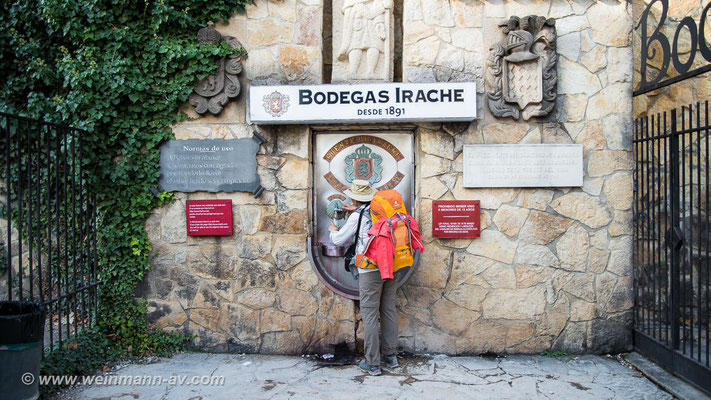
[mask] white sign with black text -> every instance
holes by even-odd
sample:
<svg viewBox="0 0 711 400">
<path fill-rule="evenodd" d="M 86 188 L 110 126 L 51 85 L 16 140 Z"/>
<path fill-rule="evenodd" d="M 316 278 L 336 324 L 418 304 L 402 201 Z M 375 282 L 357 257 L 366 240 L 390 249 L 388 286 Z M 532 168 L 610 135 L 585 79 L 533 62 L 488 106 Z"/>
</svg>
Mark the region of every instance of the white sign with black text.
<svg viewBox="0 0 711 400">
<path fill-rule="evenodd" d="M 490 145 L 464 145 L 463 152 L 463 184 L 464 188 L 523 187 L 581 187 L 583 183 L 583 149 L 581 144 L 494 144 Z"/>
<path fill-rule="evenodd" d="M 356 122 L 403 122 L 426 121 L 470 121 L 476 118 L 476 84 L 472 81 L 458 83 L 392 83 L 336 85 L 282 86 L 251 86 L 249 94 L 249 122 L 259 124 L 295 124 L 337 122 L 341 123 Z"/>
</svg>

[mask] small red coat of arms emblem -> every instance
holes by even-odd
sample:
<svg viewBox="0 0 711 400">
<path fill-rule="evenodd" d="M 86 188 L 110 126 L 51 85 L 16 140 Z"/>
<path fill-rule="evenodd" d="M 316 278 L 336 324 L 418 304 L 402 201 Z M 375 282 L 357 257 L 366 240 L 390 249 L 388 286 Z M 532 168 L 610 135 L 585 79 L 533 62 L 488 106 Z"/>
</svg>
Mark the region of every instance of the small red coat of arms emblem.
<svg viewBox="0 0 711 400">
<path fill-rule="evenodd" d="M 288 109 L 289 105 L 289 96 L 281 93 L 277 91 L 275 91 L 263 97 L 263 104 L 265 111 L 274 117 L 279 117 L 285 113 Z"/>
<path fill-rule="evenodd" d="M 368 180 L 372 177 L 373 173 L 373 160 L 369 158 L 359 158 L 354 160 L 354 167 L 355 179 Z"/>
</svg>

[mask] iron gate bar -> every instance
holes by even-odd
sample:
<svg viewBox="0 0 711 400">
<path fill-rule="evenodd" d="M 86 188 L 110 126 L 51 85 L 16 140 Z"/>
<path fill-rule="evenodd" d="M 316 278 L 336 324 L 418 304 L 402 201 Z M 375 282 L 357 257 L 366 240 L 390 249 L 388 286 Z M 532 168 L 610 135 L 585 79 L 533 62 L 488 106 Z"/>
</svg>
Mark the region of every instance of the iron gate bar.
<svg viewBox="0 0 711 400">
<path fill-rule="evenodd" d="M 693 187 L 692 154 L 688 154 L 688 185 L 685 180 L 683 190 L 684 196 L 688 190 L 688 203 L 684 202 L 684 206 L 689 208 L 689 218 L 685 209 L 683 216 L 689 231 L 688 241 L 689 245 L 684 254 L 687 261 L 685 264 L 688 270 L 689 278 L 684 281 L 684 289 L 686 297 L 684 303 L 688 317 L 689 324 L 690 329 L 686 329 L 687 321 L 684 321 L 685 331 L 688 332 L 689 355 L 693 357 L 694 349 L 694 336 L 693 323 L 694 319 L 693 306 L 694 303 L 693 298 L 693 244 L 694 240 L 693 221 L 691 220 L 693 213 Z M 690 130 L 693 125 L 693 106 L 689 105 L 687 109 L 689 122 L 688 121 Z M 693 140 L 693 133 L 689 133 L 689 148 L 688 152 L 692 152 Z M 684 147 L 683 155 L 687 155 L 687 148 Z M 687 166 L 683 165 L 685 171 L 687 171 Z M 682 138 L 687 138 L 685 133 Z"/>
<path fill-rule="evenodd" d="M 79 256 L 80 276 L 83 281 L 85 277 L 84 262 L 84 231 L 85 227 L 83 223 L 83 217 L 84 213 L 80 211 L 78 218 L 78 226 L 80 234 L 79 249 Z M 82 313 L 80 322 L 82 330 L 85 328 L 85 319 L 86 305 L 84 296 L 85 292 L 81 291 L 79 294 L 81 298 L 81 307 Z M 82 168 L 83 164 L 82 143 L 80 140 L 79 145 L 79 176 L 83 176 L 83 170 Z M 84 197 L 82 181 L 80 179 L 79 184 L 80 207 L 84 207 Z"/>
<path fill-rule="evenodd" d="M 684 233 L 685 238 L 686 236 L 687 221 L 685 217 L 686 213 L 686 138 L 685 134 L 681 134 L 680 137 L 681 162 L 680 166 L 681 170 L 681 185 L 680 218 L 680 222 L 683 224 L 681 228 Z M 686 274 L 686 262 L 687 258 L 685 248 L 681 255 L 681 262 L 679 266 L 681 273 L 679 277 L 680 281 L 681 301 L 680 305 L 681 309 L 681 315 L 682 321 L 685 321 L 687 292 L 686 282 L 681 281 L 682 276 Z M 686 355 L 687 331 L 682 323 L 681 327 L 682 331 L 682 335 L 681 350 Z M 681 106 L 681 120 L 682 130 L 684 130 L 686 121 L 684 117 L 686 110 L 685 106 Z"/>
<path fill-rule="evenodd" d="M 32 218 L 33 214 L 32 203 L 32 182 L 30 170 L 32 166 L 31 131 L 31 123 L 28 122 L 28 128 L 26 132 L 27 140 L 26 147 L 27 145 L 27 152 L 26 165 L 28 170 L 27 174 L 27 186 L 29 201 L 28 200 L 27 220 L 27 224 L 29 232 L 32 233 Z M 29 281 L 29 290 L 30 294 L 28 298 L 32 299 L 34 297 L 32 281 L 33 275 L 32 268 L 33 270 L 33 235 L 30 234 L 28 241 L 29 255 L 28 259 L 30 280 Z"/>
<path fill-rule="evenodd" d="M 72 223 L 71 227 L 72 239 L 72 266 L 73 270 L 72 274 L 73 288 L 74 293 L 76 293 L 77 285 L 77 276 L 76 253 L 76 196 L 76 179 L 72 179 L 71 188 L 72 210 Z M 72 176 L 77 177 L 76 168 L 76 140 L 71 140 Z M 74 323 L 75 334 L 78 330 L 78 322 L 77 303 L 75 298 L 72 302 L 73 307 Z"/>
<path fill-rule="evenodd" d="M 678 190 L 679 184 L 679 136 L 675 135 L 677 126 L 677 109 L 671 110 L 671 128 L 672 134 L 670 137 L 671 148 L 670 155 L 671 167 L 670 176 L 671 182 L 670 186 L 671 214 L 671 221 L 670 222 L 672 229 L 676 229 L 679 225 L 679 194 Z M 671 298 L 672 324 L 672 348 L 678 351 L 679 345 L 679 333 L 676 327 L 679 320 L 679 284 L 680 246 L 674 245 L 672 249 L 671 270 L 671 288 L 672 294 Z"/>
<path fill-rule="evenodd" d="M 64 130 L 62 149 L 63 159 L 62 164 L 64 171 L 63 195 L 64 205 L 63 209 L 64 213 L 63 217 L 64 247 L 64 274 L 63 274 L 65 290 L 69 291 L 69 245 L 69 233 L 67 229 L 68 221 L 68 210 L 69 198 L 68 194 L 69 186 L 69 166 L 68 158 L 69 144 L 68 146 L 69 137 L 68 132 Z M 68 302 L 64 300 L 64 313 L 66 321 L 66 334 L 67 338 L 71 336 L 70 326 L 70 317 L 69 319 L 70 310 Z"/>
<path fill-rule="evenodd" d="M 688 220 L 689 230 L 689 244 L 687 256 L 688 258 L 689 281 L 687 306 L 689 309 L 689 318 L 690 322 L 689 327 L 689 355 L 693 357 L 694 351 L 694 313 L 693 311 L 694 297 L 693 289 L 694 291 L 693 278 L 694 274 L 693 261 L 694 224 L 692 219 L 693 217 L 694 195 L 693 186 L 693 133 L 689 133 L 689 166 L 688 164 L 689 180 L 688 188 L 689 194 L 689 217 L 684 219 Z M 691 128 L 693 124 L 693 106 L 689 104 L 689 127 Z"/>
<path fill-rule="evenodd" d="M 668 175 L 667 168 L 669 164 L 668 153 L 668 143 L 669 139 L 666 134 L 667 120 L 666 110 L 663 114 L 663 132 L 664 136 L 663 140 L 664 146 L 664 216 L 664 233 L 670 230 L 670 222 L 669 217 L 670 211 L 667 199 L 669 199 L 669 187 L 667 177 Z M 669 334 L 669 307 L 665 305 L 664 310 L 665 320 L 667 323 L 663 324 L 665 328 L 664 331 L 664 342 L 668 345 L 670 341 Z M 668 274 L 668 268 L 664 268 L 664 273 L 667 278 L 664 285 L 665 299 L 670 298 L 670 292 Z M 664 257 L 665 265 L 667 265 L 669 258 L 669 248 L 665 245 L 661 245 L 664 249 Z M 660 232 L 660 244 L 663 243 L 661 239 L 665 236 Z M 668 305 L 668 301 L 664 303 Z"/>
<path fill-rule="evenodd" d="M 40 164 L 42 160 L 42 156 L 41 147 L 43 127 L 38 124 L 37 135 L 37 139 L 35 142 L 35 149 L 33 152 L 36 156 L 35 175 L 39 177 L 37 184 L 37 191 L 35 208 L 36 210 L 36 224 L 38 231 L 42 225 L 41 215 L 42 217 L 40 200 L 41 194 L 41 187 L 42 173 Z M 38 294 L 40 303 L 42 303 L 44 299 L 43 292 L 42 259 L 42 241 L 40 238 L 38 248 Z M 32 279 L 30 279 L 31 283 Z"/>
<path fill-rule="evenodd" d="M 47 242 L 48 266 L 47 270 L 48 276 L 48 294 L 51 299 L 52 296 L 52 226 L 53 216 L 57 214 L 51 212 L 52 202 L 52 197 L 49 188 L 46 192 L 47 216 Z M 45 141 L 46 147 L 45 145 L 47 164 L 49 167 L 52 159 L 51 154 L 51 133 L 56 128 L 48 126 Z M 52 327 L 53 314 L 52 309 L 53 304 L 45 304 L 44 298 L 42 300 L 46 307 L 48 315 L 49 325 L 49 331 L 50 343 L 54 343 L 54 331 Z M 47 178 L 50 178 L 51 171 L 47 170 Z"/>
<path fill-rule="evenodd" d="M 694 339 L 695 335 L 693 322 L 695 318 L 699 326 L 701 321 L 698 308 L 696 317 L 693 310 L 694 302 L 694 270 L 693 266 L 694 260 L 694 256 L 693 241 L 695 237 L 693 234 L 694 230 L 693 210 L 694 204 L 694 176 L 693 169 L 694 165 L 693 156 L 693 152 L 694 134 L 690 132 L 689 137 L 690 144 L 689 165 L 689 177 L 690 216 L 691 222 L 689 223 L 691 235 L 690 236 L 689 256 L 690 286 L 690 296 L 689 311 L 691 323 L 690 324 L 690 354 L 693 358 L 694 352 Z M 690 128 L 693 124 L 693 109 L 691 104 L 689 110 Z M 700 229 L 695 235 L 700 238 Z M 697 280 L 701 277 L 697 270 Z M 697 341 L 702 337 L 699 335 L 696 336 Z M 695 201 L 700 204 L 698 197 Z M 697 140 L 699 139 L 698 130 L 697 132 Z M 697 129 L 700 125 L 696 124 Z M 696 145 L 698 149 L 698 142 Z M 697 165 L 699 160 L 697 158 Z M 698 211 L 700 214 L 700 207 Z M 697 347 L 700 345 L 697 343 Z"/>
<path fill-rule="evenodd" d="M 666 162 L 662 163 L 662 146 L 666 141 L 657 139 L 656 150 L 657 148 L 657 154 L 656 158 L 657 162 L 658 177 L 657 181 L 658 187 L 657 212 L 656 210 L 657 220 L 656 239 L 656 246 L 658 253 L 657 262 L 657 271 L 656 276 L 660 278 L 657 303 L 659 307 L 658 314 L 659 321 L 667 321 L 666 312 L 665 301 L 667 290 L 667 280 L 661 278 L 666 275 L 665 262 L 667 258 L 666 246 L 663 245 L 663 232 L 666 232 L 667 225 L 666 198 L 667 200 L 665 177 L 666 179 Z M 664 134 L 666 127 L 666 119 L 663 120 L 661 114 L 656 114 L 656 123 L 657 129 L 654 135 L 658 137 Z M 666 334 L 664 326 L 669 324 L 657 323 L 656 339 L 662 341 L 666 339 Z M 664 156 L 666 160 L 666 154 Z"/>
<path fill-rule="evenodd" d="M 633 96 L 637 96 L 659 89 L 682 81 L 702 74 L 711 71 L 711 65 L 707 65 L 674 77 L 651 86 L 646 86 L 642 89 L 634 90 L 633 92 Z"/>
<path fill-rule="evenodd" d="M 12 223 L 10 201 L 11 186 L 10 171 L 11 140 L 10 139 L 10 122 L 6 120 L 6 125 L 5 129 L 6 137 L 6 178 L 6 200 L 7 216 L 6 214 L 7 222 L 7 233 L 6 250 L 8 267 L 7 270 L 7 284 L 8 288 L 12 288 L 12 270 L 11 266 L 12 254 L 12 240 L 11 242 Z M 8 300 L 12 302 L 12 290 L 8 289 Z"/>
<path fill-rule="evenodd" d="M 644 277 L 649 274 L 649 265 L 651 265 L 650 250 L 648 241 L 651 221 L 648 214 L 645 214 L 645 219 L 642 232 L 643 243 L 644 261 L 645 268 L 642 277 Z M 644 189 L 645 198 L 650 199 L 649 168 L 649 150 L 650 142 L 648 141 L 642 145 L 644 156 L 643 165 L 647 173 L 643 175 Z M 648 329 L 651 319 L 651 311 L 647 308 L 643 310 L 644 326 Z M 649 118 L 645 117 L 643 124 L 643 134 L 646 138 L 650 137 L 649 132 Z M 647 284 L 644 288 L 644 298 L 649 299 L 650 289 Z"/>
<path fill-rule="evenodd" d="M 77 292 L 72 291 L 59 295 L 55 298 L 51 300 L 46 302 L 45 305 L 50 303 L 68 299 L 76 296 L 76 294 L 82 291 L 93 288 L 102 283 L 103 282 L 97 281 L 81 286 L 77 288 Z"/>
<path fill-rule="evenodd" d="M 644 236 L 645 240 L 646 266 L 645 271 L 645 275 L 649 276 L 652 267 L 654 262 L 653 257 L 653 244 L 650 248 L 651 228 L 653 221 L 651 215 L 646 213 L 646 217 L 645 232 Z M 652 161 L 650 157 L 650 147 L 652 143 L 651 141 L 647 141 L 645 150 L 646 156 L 645 163 L 647 172 L 646 181 L 646 198 L 650 201 L 652 201 L 651 185 L 654 169 L 651 170 L 652 176 L 649 174 Z M 647 308 L 647 330 L 649 330 L 654 320 L 654 309 Z M 648 138 L 653 135 L 653 129 L 650 136 L 650 126 L 649 117 L 645 117 L 645 136 Z M 649 298 L 653 293 L 653 287 L 651 287 L 647 286 L 646 294 L 646 298 Z M 653 286 L 655 280 L 652 280 L 652 286 Z"/>
<path fill-rule="evenodd" d="M 688 246 L 685 248 L 684 255 L 686 259 L 685 267 L 689 276 L 684 283 L 685 299 L 684 308 L 688 317 L 684 322 L 685 330 L 683 331 L 688 332 L 687 339 L 689 354 L 692 357 L 694 352 L 693 343 L 694 336 L 693 323 L 694 318 L 693 307 L 693 291 L 694 287 L 693 282 L 693 248 L 694 240 L 693 219 L 692 221 L 694 199 L 693 192 L 693 158 L 692 148 L 693 146 L 693 133 L 688 133 L 688 148 L 684 147 L 684 153 L 688 160 L 688 165 L 683 165 L 684 169 L 688 173 L 687 182 L 684 183 L 684 193 L 688 198 L 688 202 L 684 202 L 684 206 L 689 208 L 687 212 L 686 208 L 683 217 L 686 225 L 688 225 Z M 688 124 L 690 129 L 693 127 L 693 107 L 689 104 L 687 111 Z M 686 140 L 687 134 L 682 135 Z M 692 329 L 686 329 L 687 326 Z"/>
<path fill-rule="evenodd" d="M 96 195 L 94 192 L 92 195 L 92 210 L 93 214 L 92 221 L 94 225 L 93 234 L 93 256 L 92 260 L 93 270 L 93 275 L 92 282 L 98 282 L 97 270 L 97 266 L 98 255 L 97 251 L 98 221 L 97 215 L 98 211 L 97 208 Z M 92 288 L 93 293 L 94 309 L 94 319 L 96 319 L 96 312 L 98 309 L 98 284 Z"/>
<path fill-rule="evenodd" d="M 662 312 L 661 308 L 662 301 L 661 294 L 663 282 L 661 278 L 662 274 L 661 249 L 659 247 L 660 242 L 659 238 L 659 234 L 661 222 L 660 204 L 662 199 L 660 187 L 661 176 L 659 156 L 659 143 L 657 140 L 653 145 L 651 158 L 653 170 L 653 199 L 652 210 L 653 214 L 652 219 L 653 223 L 651 232 L 653 247 L 653 264 L 652 271 L 654 279 L 653 297 L 655 306 L 654 311 L 654 317 L 655 321 L 660 321 Z M 654 136 L 658 135 L 661 129 L 659 119 L 652 115 L 652 130 L 651 134 Z M 655 323 L 651 328 L 652 333 L 658 338 L 661 338 L 661 323 Z M 655 159 L 655 148 L 657 152 Z"/>
<path fill-rule="evenodd" d="M 57 254 L 57 275 L 57 293 L 62 293 L 61 286 L 62 281 L 61 260 L 61 232 L 60 227 L 61 215 L 59 209 L 60 200 L 61 200 L 59 188 L 60 178 L 59 170 L 60 153 L 60 138 L 63 131 L 58 127 L 56 131 L 55 150 L 55 200 L 56 220 Z M 61 303 L 58 301 L 56 305 L 57 315 L 60 327 L 57 331 L 58 333 L 59 346 L 62 347 L 62 331 L 61 327 L 62 315 L 62 310 Z"/>
<path fill-rule="evenodd" d="M 648 264 L 652 275 L 651 297 L 654 302 L 651 315 L 652 320 L 649 326 L 649 330 L 654 334 L 655 329 L 654 322 L 658 320 L 658 303 L 656 302 L 657 288 L 657 276 L 658 278 L 657 267 L 655 233 L 655 229 L 656 223 L 653 212 L 656 199 L 655 193 L 656 173 L 657 168 L 654 162 L 654 153 L 653 142 L 647 141 L 647 148 L 648 155 L 647 160 L 647 165 L 652 167 L 651 171 L 650 188 L 648 197 L 651 201 L 652 213 L 648 213 L 649 224 L 648 226 L 647 241 L 652 244 L 649 251 L 650 263 Z M 647 135 L 654 136 L 655 130 L 655 126 L 654 115 L 651 119 L 651 124 L 648 124 L 648 128 Z M 650 146 L 651 148 L 651 155 L 650 154 Z"/>
<path fill-rule="evenodd" d="M 709 195 L 709 103 L 706 99 L 705 106 L 706 113 L 705 114 L 706 138 L 706 162 L 703 164 L 706 165 L 706 280 L 709 281 L 709 254 L 711 254 L 711 248 L 709 248 L 709 239 L 711 236 L 711 232 L 709 232 L 709 209 L 709 205 L 708 203 L 711 198 Z M 706 335 L 706 367 L 709 367 L 709 333 L 707 330 Z M 709 289 L 706 287 L 706 308 L 707 320 L 709 317 L 708 315 L 709 311 Z M 698 148 L 701 148 L 700 144 Z"/>
<path fill-rule="evenodd" d="M 662 246 L 662 230 L 663 232 L 661 216 L 667 214 L 662 211 L 662 204 L 666 204 L 666 198 L 665 193 L 666 187 L 661 185 L 663 181 L 661 175 L 663 175 L 661 168 L 662 163 L 661 158 L 661 144 L 658 142 L 656 146 L 657 152 L 657 162 L 659 165 L 659 175 L 657 180 L 659 187 L 658 194 L 659 198 L 657 201 L 657 219 L 658 227 L 656 230 L 657 235 L 656 240 L 656 244 L 658 251 L 657 267 L 658 269 L 657 276 L 661 277 L 664 271 L 662 259 L 666 260 L 666 251 L 665 246 Z M 658 292 L 658 297 L 657 304 L 659 304 L 659 319 L 662 319 L 662 314 L 665 312 L 662 309 L 663 300 L 661 287 L 664 286 L 664 292 L 666 292 L 666 280 L 663 280 L 660 284 L 660 289 Z M 657 114 L 657 130 L 656 135 L 659 136 L 662 132 L 662 124 L 661 115 Z M 662 332 L 662 325 L 664 324 L 658 323 L 657 337 L 660 341 L 664 336 Z M 666 223 L 666 216 L 663 221 Z M 664 259 L 662 253 L 664 250 Z"/>
<path fill-rule="evenodd" d="M 699 268 L 697 272 L 698 276 L 697 292 L 698 292 L 697 302 L 698 322 L 698 334 L 699 344 L 697 347 L 697 359 L 701 361 L 701 340 L 702 336 L 701 331 L 701 324 L 703 323 L 702 314 L 702 305 L 701 301 L 702 295 L 702 284 L 701 264 L 703 259 L 701 251 L 702 247 L 702 231 L 701 223 L 699 223 L 699 231 L 697 247 L 697 256 Z M 697 208 L 700 215 L 702 209 L 701 202 L 702 191 L 701 190 L 701 139 L 701 107 L 700 103 L 697 103 L 697 128 L 700 128 L 697 132 L 697 195 L 698 203 Z M 705 235 L 709 235 L 707 231 Z"/>
<path fill-rule="evenodd" d="M 660 174 L 659 168 L 657 164 L 659 161 L 658 152 L 659 146 L 658 141 L 652 148 L 651 160 L 653 168 L 652 171 L 653 190 L 652 197 L 653 200 L 652 207 L 653 216 L 651 218 L 653 222 L 651 235 L 653 244 L 652 249 L 652 257 L 653 261 L 652 265 L 653 281 L 653 295 L 655 307 L 654 310 L 654 319 L 658 322 L 661 318 L 661 284 L 658 280 L 661 275 L 661 253 L 658 247 L 659 242 L 658 237 L 660 221 L 660 215 L 658 206 L 661 199 L 659 190 Z M 659 119 L 652 116 L 651 132 L 654 136 L 660 132 Z M 651 325 L 651 330 L 653 334 L 657 331 L 657 338 L 660 338 L 660 328 L 661 324 L 657 323 L 657 327 Z M 657 157 L 655 162 L 655 148 L 657 151 Z M 657 214 L 655 219 L 654 214 Z"/>
<path fill-rule="evenodd" d="M 21 177 L 22 173 L 21 169 L 22 165 L 21 160 L 18 164 L 19 175 L 17 180 L 18 194 L 18 221 L 17 225 L 18 235 L 18 286 L 19 284 L 18 298 L 21 302 L 23 299 L 23 278 L 22 258 L 23 252 L 22 250 L 23 244 L 21 239 L 23 236 L 22 224 L 23 218 L 22 196 L 23 192 L 22 181 Z M 18 152 L 21 152 L 21 137 L 18 137 Z M 26 126 L 28 123 L 26 120 L 25 122 Z"/>
<path fill-rule="evenodd" d="M 648 211 L 645 215 L 647 220 L 645 227 L 646 229 L 644 238 L 646 243 L 645 250 L 646 256 L 645 277 L 648 282 L 651 277 L 651 286 L 647 285 L 646 298 L 654 297 L 654 273 L 653 269 L 654 261 L 653 257 L 654 253 L 653 243 L 651 242 L 652 232 L 652 227 L 654 223 L 652 216 Z M 652 141 L 647 141 L 645 150 L 646 156 L 645 164 L 647 171 L 647 190 L 646 197 L 651 204 L 653 204 L 652 187 L 652 181 L 654 177 L 654 169 L 651 168 L 653 159 L 650 156 L 650 148 L 652 145 Z M 647 317 L 647 332 L 652 328 L 654 319 L 654 307 L 648 308 Z M 650 119 L 646 116 L 645 131 L 646 138 L 653 135 L 653 128 L 650 133 Z"/>
</svg>

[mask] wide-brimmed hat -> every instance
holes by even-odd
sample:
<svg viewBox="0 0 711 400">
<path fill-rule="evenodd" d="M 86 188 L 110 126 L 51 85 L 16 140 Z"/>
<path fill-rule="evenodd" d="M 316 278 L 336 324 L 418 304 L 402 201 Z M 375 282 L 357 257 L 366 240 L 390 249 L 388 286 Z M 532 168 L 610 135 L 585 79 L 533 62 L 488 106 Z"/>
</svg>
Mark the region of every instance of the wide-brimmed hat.
<svg viewBox="0 0 711 400">
<path fill-rule="evenodd" d="M 368 181 L 364 180 L 359 180 L 357 179 L 352 181 L 351 188 L 344 191 L 343 193 L 352 199 L 362 202 L 368 202 L 372 201 L 375 192 Z"/>
</svg>

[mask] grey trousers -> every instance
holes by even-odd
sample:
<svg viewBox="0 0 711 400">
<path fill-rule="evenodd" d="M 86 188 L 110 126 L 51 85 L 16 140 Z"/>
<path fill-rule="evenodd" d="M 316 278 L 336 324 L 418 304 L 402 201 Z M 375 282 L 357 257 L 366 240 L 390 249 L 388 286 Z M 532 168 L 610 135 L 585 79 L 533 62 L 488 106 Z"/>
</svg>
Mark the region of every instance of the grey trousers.
<svg viewBox="0 0 711 400">
<path fill-rule="evenodd" d="M 397 279 L 382 280 L 379 271 L 359 274 L 360 309 L 364 325 L 365 342 L 364 346 L 366 362 L 370 365 L 380 366 L 381 361 L 381 354 L 387 356 L 396 354 L 398 339 L 398 326 L 396 304 Z"/>
</svg>

